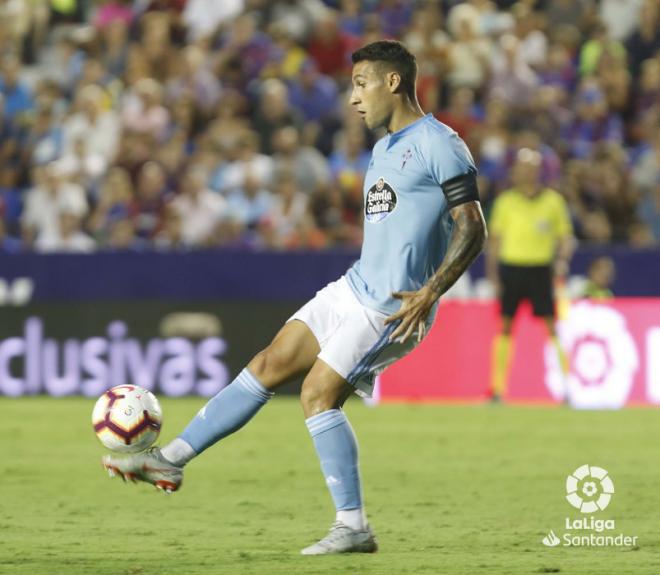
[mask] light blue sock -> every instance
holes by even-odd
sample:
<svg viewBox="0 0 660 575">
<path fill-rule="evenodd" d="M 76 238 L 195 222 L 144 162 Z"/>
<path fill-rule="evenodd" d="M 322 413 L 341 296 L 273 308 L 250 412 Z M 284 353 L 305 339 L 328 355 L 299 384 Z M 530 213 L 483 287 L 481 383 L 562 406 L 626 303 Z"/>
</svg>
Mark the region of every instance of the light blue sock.
<svg viewBox="0 0 660 575">
<path fill-rule="evenodd" d="M 274 394 L 266 388 L 245 367 L 233 382 L 223 389 L 206 404 L 191 421 L 179 437 L 190 445 L 194 450 L 198 454 L 221 439 L 236 431 L 245 425 Z"/>
<path fill-rule="evenodd" d="M 319 457 L 322 471 L 337 511 L 361 508 L 362 504 L 360 480 L 358 464 L 358 447 L 354 433 L 343 411 L 339 409 L 332 409 L 306 419 L 306 424 L 313 439 L 314 445 Z"/>
</svg>

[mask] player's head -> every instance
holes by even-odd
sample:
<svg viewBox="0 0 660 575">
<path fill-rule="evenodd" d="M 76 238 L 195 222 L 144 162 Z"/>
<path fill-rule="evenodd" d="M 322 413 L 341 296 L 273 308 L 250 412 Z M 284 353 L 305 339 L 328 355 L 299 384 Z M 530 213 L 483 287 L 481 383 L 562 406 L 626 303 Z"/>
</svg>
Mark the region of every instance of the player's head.
<svg viewBox="0 0 660 575">
<path fill-rule="evenodd" d="M 534 195 L 539 191 L 538 186 L 540 179 L 542 163 L 542 156 L 538 151 L 527 148 L 522 148 L 517 152 L 512 170 L 512 179 L 515 186 L 519 188 L 527 195 Z"/>
<path fill-rule="evenodd" d="M 372 129 L 387 126 L 395 108 L 404 105 L 408 102 L 416 103 L 416 84 L 417 66 L 415 57 L 398 41 L 382 40 L 366 45 L 352 54 L 353 69 L 352 76 L 353 88 L 350 101 L 362 116 L 367 126 Z"/>
<path fill-rule="evenodd" d="M 594 282 L 598 287 L 605 288 L 609 288 L 615 276 L 615 268 L 613 260 L 611 258 L 602 256 L 604 257 L 599 257 L 592 261 L 588 268 L 588 276 L 592 282 Z"/>
</svg>

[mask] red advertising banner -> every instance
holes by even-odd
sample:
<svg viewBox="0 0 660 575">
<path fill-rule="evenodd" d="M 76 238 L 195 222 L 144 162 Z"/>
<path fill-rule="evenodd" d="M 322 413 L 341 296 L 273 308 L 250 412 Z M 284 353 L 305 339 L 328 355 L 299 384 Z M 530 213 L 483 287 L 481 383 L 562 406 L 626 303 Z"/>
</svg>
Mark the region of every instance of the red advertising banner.
<svg viewBox="0 0 660 575">
<path fill-rule="evenodd" d="M 526 306 L 520 310 L 513 327 L 513 356 L 506 399 L 513 401 L 540 402 L 567 402 L 578 408 L 618 408 L 628 404 L 660 404 L 660 299 L 635 299 L 599 301 L 580 300 L 571 305 L 565 318 L 557 323 L 558 336 L 570 362 L 569 374 L 562 373 L 555 349 L 550 343 L 543 323 L 534 317 Z M 433 329 L 415 351 L 386 370 L 380 377 L 380 401 L 485 400 L 488 396 L 491 361 L 491 345 L 499 324 L 497 303 L 450 301 L 441 305 Z"/>
</svg>

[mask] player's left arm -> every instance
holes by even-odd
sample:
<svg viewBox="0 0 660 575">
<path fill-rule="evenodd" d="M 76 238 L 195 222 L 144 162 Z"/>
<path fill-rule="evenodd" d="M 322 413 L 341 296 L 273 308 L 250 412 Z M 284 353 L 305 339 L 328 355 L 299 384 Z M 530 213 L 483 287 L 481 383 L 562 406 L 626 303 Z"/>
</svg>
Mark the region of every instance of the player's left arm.
<svg viewBox="0 0 660 575">
<path fill-rule="evenodd" d="M 568 274 L 570 261 L 575 250 L 576 241 L 572 235 L 567 235 L 559 238 L 554 266 L 554 272 L 556 277 L 563 280 Z"/>
<path fill-rule="evenodd" d="M 401 336 L 401 342 L 405 342 L 417 328 L 418 342 L 425 336 L 425 321 L 434 304 L 460 277 L 483 249 L 487 235 L 486 223 L 478 200 L 471 200 L 451 207 L 450 214 L 455 224 L 446 255 L 437 271 L 420 290 L 413 292 L 395 292 L 392 296 L 403 301 L 400 310 L 386 319 L 385 324 L 400 320 L 401 322 L 390 336 L 390 342 Z"/>
<path fill-rule="evenodd" d="M 434 294 L 434 302 L 452 286 L 466 270 L 483 249 L 487 236 L 487 230 L 485 221 L 479 201 L 473 201 L 455 206 L 450 213 L 454 221 L 455 225 L 446 255 L 440 267 L 423 288 L 427 288 Z"/>
<path fill-rule="evenodd" d="M 575 250 L 576 244 L 573 234 L 573 229 L 568 206 L 563 199 L 558 202 L 554 224 L 557 236 L 557 247 L 555 256 L 554 267 L 555 276 L 562 282 L 568 274 L 570 261 Z"/>
</svg>

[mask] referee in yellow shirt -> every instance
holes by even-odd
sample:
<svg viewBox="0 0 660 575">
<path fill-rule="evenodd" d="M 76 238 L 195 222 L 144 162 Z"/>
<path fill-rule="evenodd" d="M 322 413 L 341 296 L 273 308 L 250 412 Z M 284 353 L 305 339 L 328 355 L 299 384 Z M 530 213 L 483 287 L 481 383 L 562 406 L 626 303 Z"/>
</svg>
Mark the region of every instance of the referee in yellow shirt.
<svg viewBox="0 0 660 575">
<path fill-rule="evenodd" d="M 555 329 L 553 283 L 555 277 L 563 279 L 567 272 L 574 245 L 571 222 L 566 202 L 558 192 L 543 186 L 540 180 L 541 156 L 538 152 L 525 148 L 518 151 L 512 172 L 513 188 L 505 191 L 495 200 L 489 226 L 490 245 L 487 254 L 487 275 L 496 287 L 501 303 L 501 330 L 493 342 L 490 392 L 493 400 L 499 400 L 506 392 L 508 375 L 513 349 L 511 338 L 511 325 L 519 305 L 524 300 L 530 300 L 534 315 L 543 319 L 557 351 L 563 370 L 567 372 L 567 361 L 558 341 Z"/>
</svg>

